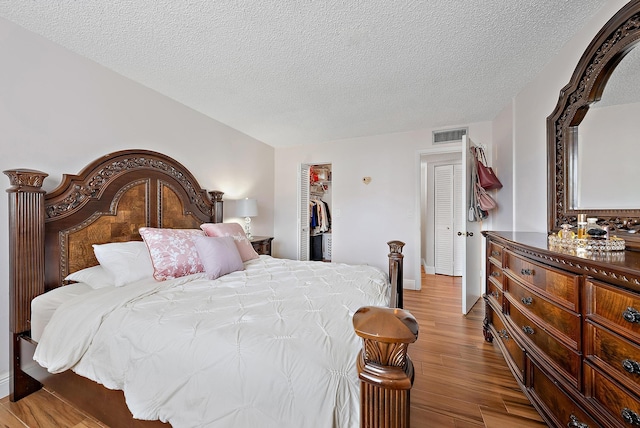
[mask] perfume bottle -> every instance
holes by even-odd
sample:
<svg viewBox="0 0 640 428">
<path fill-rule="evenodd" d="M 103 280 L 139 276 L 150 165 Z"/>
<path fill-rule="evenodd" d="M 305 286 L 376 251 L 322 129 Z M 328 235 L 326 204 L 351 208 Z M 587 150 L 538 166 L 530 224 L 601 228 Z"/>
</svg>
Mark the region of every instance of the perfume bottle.
<svg viewBox="0 0 640 428">
<path fill-rule="evenodd" d="M 587 218 L 586 232 L 588 237 L 596 239 L 605 239 L 607 234 L 607 230 L 597 224 L 597 218 Z"/>
<path fill-rule="evenodd" d="M 558 233 L 558 237 L 562 239 L 571 239 L 575 237 L 575 233 L 570 230 L 573 226 L 570 224 L 561 224 L 561 229 Z"/>
<path fill-rule="evenodd" d="M 577 238 L 580 239 L 586 239 L 587 237 L 586 230 L 587 232 L 587 219 L 586 214 L 578 214 L 577 219 Z"/>
</svg>

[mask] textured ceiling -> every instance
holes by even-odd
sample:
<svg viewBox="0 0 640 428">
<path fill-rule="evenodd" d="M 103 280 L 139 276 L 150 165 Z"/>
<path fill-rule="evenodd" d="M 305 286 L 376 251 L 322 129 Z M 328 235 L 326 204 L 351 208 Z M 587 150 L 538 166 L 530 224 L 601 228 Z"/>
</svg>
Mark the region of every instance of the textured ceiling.
<svg viewBox="0 0 640 428">
<path fill-rule="evenodd" d="M 503 0 L 326 0 L 218 0 L 214 1 L 158 0 L 69 0 L 47 1 L 3 0 L 0 4 L 1 16 L 211 117 L 275 147 L 322 142 L 346 138 L 426 128 L 441 128 L 493 119 L 607 0 L 547 0 L 525 1 Z"/>
</svg>

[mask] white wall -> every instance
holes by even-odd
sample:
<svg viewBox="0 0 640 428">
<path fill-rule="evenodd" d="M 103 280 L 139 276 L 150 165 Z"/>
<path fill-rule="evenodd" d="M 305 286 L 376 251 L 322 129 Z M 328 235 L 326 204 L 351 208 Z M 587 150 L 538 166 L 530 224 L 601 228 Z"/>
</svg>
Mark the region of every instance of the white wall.
<svg viewBox="0 0 640 428">
<path fill-rule="evenodd" d="M 404 251 L 404 270 L 405 286 L 412 288 L 419 268 L 421 251 L 420 228 L 420 189 L 421 177 L 420 152 L 432 148 L 432 128 L 419 131 L 389 134 L 336 141 L 319 145 L 309 145 L 276 149 L 275 162 L 275 225 L 274 256 L 296 258 L 297 253 L 298 171 L 301 163 L 332 163 L 332 260 L 338 262 L 370 264 L 388 270 L 386 241 L 400 240 L 406 243 Z M 491 122 L 468 124 L 470 137 L 476 142 L 489 144 L 491 139 Z M 373 178 L 368 186 L 361 182 L 366 175 Z"/>
<path fill-rule="evenodd" d="M 546 119 L 553 111 L 557 103 L 561 89 L 567 84 L 583 52 L 603 25 L 622 7 L 626 4 L 627 0 L 609 0 L 594 16 L 562 49 L 534 80 L 514 98 L 513 144 L 514 160 L 513 174 L 514 229 L 520 231 L 530 231 L 547 232 L 547 182 Z"/>
<path fill-rule="evenodd" d="M 504 187 L 494 194 L 498 203 L 498 208 L 492 211 L 491 216 L 493 230 L 514 230 L 514 224 L 513 218 L 514 208 L 514 196 L 513 192 L 514 188 L 514 162 L 513 143 L 513 103 L 509 103 L 498 115 L 493 122 L 493 137 L 490 163 Z"/>
<path fill-rule="evenodd" d="M 252 224 L 255 235 L 273 235 L 273 215 L 274 149 L 226 126 L 64 49 L 5 20 L 0 19 L 0 127 L 2 131 L 0 143 L 0 171 L 17 168 L 37 169 L 49 173 L 44 186 L 49 191 L 61 182 L 62 173 L 75 174 L 87 164 L 102 155 L 121 149 L 140 148 L 163 152 L 188 167 L 203 187 L 224 191 L 226 200 L 254 197 L 258 199 L 260 215 Z M 8 343 L 9 339 L 7 197 L 0 197 L 0 273 L 0 347 L 0 398 L 8 394 L 7 373 L 9 369 Z M 233 202 L 225 205 L 226 219 L 233 220 Z M 5 179 L 5 189 L 10 183 Z"/>
</svg>

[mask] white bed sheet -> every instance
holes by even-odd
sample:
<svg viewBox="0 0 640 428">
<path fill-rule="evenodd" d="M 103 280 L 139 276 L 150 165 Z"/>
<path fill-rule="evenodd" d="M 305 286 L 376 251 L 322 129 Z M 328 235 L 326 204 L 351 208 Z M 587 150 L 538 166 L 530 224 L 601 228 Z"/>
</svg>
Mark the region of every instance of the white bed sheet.
<svg viewBox="0 0 640 428">
<path fill-rule="evenodd" d="M 377 268 L 318 262 L 300 262 L 262 256 L 245 264 L 245 270 L 210 281 L 198 275 L 157 283 L 137 283 L 111 290 L 101 289 L 62 305 L 45 329 L 34 359 L 54 373 L 69 368 L 112 389 L 122 389 L 133 416 L 140 419 L 159 419 L 175 427 L 357 427 L 359 423 L 359 384 L 356 367 L 356 357 L 362 343 L 352 329 L 352 315 L 360 306 L 389 304 L 388 276 Z"/>
<path fill-rule="evenodd" d="M 83 283 L 73 283 L 68 285 L 56 288 L 33 299 L 31 303 L 31 338 L 37 342 L 40 338 L 44 329 L 59 306 L 65 302 L 71 300 L 79 295 L 91 292 L 93 289 L 89 286 Z"/>
</svg>

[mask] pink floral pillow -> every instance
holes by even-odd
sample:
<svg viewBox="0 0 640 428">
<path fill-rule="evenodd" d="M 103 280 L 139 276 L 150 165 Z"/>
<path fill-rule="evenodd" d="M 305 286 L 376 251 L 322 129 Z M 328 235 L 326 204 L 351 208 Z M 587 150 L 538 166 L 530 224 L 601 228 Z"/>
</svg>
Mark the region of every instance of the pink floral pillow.
<svg viewBox="0 0 640 428">
<path fill-rule="evenodd" d="M 176 278 L 196 273 L 203 272 L 204 268 L 200 260 L 194 241 L 195 237 L 204 236 L 202 231 L 195 229 L 166 229 L 142 227 L 138 230 L 148 248 L 154 270 L 153 277 L 159 281 Z"/>
<path fill-rule="evenodd" d="M 219 237 L 232 236 L 237 247 L 243 262 L 254 259 L 259 257 L 241 226 L 237 223 L 205 223 L 200 226 L 207 236 Z"/>
</svg>

